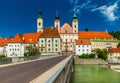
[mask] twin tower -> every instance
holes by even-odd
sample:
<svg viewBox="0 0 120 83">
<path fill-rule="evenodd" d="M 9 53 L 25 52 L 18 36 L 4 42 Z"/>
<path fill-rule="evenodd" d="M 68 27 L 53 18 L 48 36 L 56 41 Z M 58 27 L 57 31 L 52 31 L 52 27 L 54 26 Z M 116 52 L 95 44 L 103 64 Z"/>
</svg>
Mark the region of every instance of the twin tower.
<svg viewBox="0 0 120 83">
<path fill-rule="evenodd" d="M 44 29 L 43 25 L 44 21 L 43 22 L 42 12 L 40 11 L 38 12 L 37 25 L 37 32 L 41 31 L 42 33 L 43 31 L 43 27 Z M 73 20 L 72 18 L 72 23 L 73 33 L 77 34 L 78 32 L 78 21 L 76 13 L 74 11 Z M 58 14 L 58 12 L 56 12 L 56 14 L 54 22 L 54 27 L 57 27 L 59 32 L 60 32 L 60 20 Z"/>
</svg>

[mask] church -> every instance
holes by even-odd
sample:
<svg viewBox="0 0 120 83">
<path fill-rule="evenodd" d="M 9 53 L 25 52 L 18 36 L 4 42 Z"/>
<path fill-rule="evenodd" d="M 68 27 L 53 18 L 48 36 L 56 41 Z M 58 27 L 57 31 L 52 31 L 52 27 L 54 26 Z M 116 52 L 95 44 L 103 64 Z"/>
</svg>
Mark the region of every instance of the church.
<svg viewBox="0 0 120 83">
<path fill-rule="evenodd" d="M 105 32 L 99 31 L 78 31 L 79 26 L 78 28 L 79 21 L 78 23 L 78 18 L 75 12 L 74 13 L 72 19 L 72 26 L 70 26 L 70 24 L 66 22 L 61 26 L 59 25 L 61 25 L 60 18 L 58 14 L 58 12 L 56 12 L 56 15 L 54 21 L 54 28 L 57 28 L 61 39 L 61 52 L 66 52 L 66 51 L 71 53 L 75 53 L 77 55 L 79 54 L 79 50 L 81 54 L 87 54 L 95 51 L 95 49 L 103 49 L 116 48 L 117 46 L 119 41 L 116 39 L 106 31 Z M 37 24 L 37 32 L 41 31 L 42 33 L 44 30 L 44 29 L 43 25 L 44 21 L 42 17 L 42 13 L 40 12 L 38 13 Z M 86 42 L 81 42 L 83 41 L 87 41 L 85 40 L 89 41 L 89 45 L 88 47 L 88 42 L 84 43 Z M 83 49 L 81 52 L 80 48 L 81 50 L 81 46 L 82 44 L 82 49 Z M 79 44 L 78 42 L 79 40 Z M 84 47 L 86 48 L 83 48 Z"/>
</svg>

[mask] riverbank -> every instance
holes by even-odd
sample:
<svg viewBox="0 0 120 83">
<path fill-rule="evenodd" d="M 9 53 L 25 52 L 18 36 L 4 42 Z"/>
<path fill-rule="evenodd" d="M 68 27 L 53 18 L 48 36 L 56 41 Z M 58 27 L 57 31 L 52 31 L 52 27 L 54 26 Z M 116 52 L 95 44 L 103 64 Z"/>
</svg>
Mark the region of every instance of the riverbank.
<svg viewBox="0 0 120 83">
<path fill-rule="evenodd" d="M 100 59 L 82 59 L 78 57 L 75 57 L 74 61 L 75 59 L 75 64 L 95 64 L 104 65 L 108 64 L 108 62 L 104 60 Z"/>
</svg>

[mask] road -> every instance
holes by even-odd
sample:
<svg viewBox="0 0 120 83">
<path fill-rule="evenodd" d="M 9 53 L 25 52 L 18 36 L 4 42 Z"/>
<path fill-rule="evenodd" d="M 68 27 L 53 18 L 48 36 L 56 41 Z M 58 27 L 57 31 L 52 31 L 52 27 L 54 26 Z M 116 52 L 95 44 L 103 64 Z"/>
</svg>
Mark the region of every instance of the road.
<svg viewBox="0 0 120 83">
<path fill-rule="evenodd" d="M 59 56 L 57 57 L 52 58 L 36 61 L 30 62 L 17 65 L 10 66 L 6 67 L 1 67 L 0 70 L 0 83 L 28 83 L 35 78 L 49 69 L 53 66 L 55 65 L 67 57 L 68 56 Z"/>
</svg>

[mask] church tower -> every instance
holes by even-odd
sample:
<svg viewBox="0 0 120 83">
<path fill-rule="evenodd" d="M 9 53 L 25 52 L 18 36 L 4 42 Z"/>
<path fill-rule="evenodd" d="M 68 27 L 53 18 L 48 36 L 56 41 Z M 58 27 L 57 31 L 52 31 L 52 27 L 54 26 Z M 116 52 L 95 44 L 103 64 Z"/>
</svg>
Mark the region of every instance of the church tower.
<svg viewBox="0 0 120 83">
<path fill-rule="evenodd" d="M 56 12 L 56 14 L 54 22 L 54 27 L 57 27 L 58 29 L 58 33 L 60 29 L 60 22 L 58 14 L 58 12 Z"/>
<path fill-rule="evenodd" d="M 76 13 L 74 11 L 74 14 L 72 22 L 73 33 L 78 34 L 78 21 Z"/>
<path fill-rule="evenodd" d="M 43 31 L 43 23 L 42 12 L 40 11 L 38 12 L 37 25 L 37 32 L 41 31 L 42 33 Z"/>
</svg>

